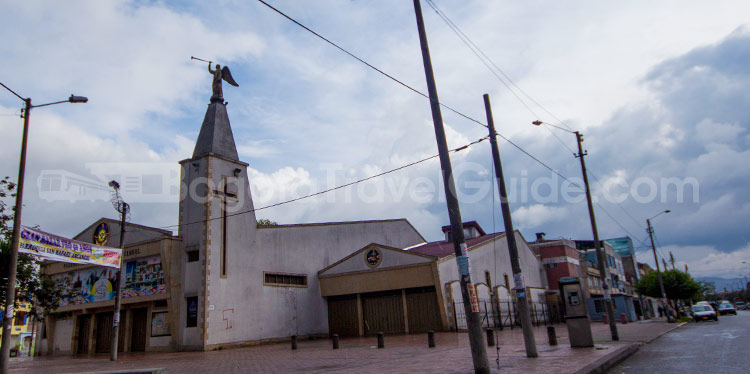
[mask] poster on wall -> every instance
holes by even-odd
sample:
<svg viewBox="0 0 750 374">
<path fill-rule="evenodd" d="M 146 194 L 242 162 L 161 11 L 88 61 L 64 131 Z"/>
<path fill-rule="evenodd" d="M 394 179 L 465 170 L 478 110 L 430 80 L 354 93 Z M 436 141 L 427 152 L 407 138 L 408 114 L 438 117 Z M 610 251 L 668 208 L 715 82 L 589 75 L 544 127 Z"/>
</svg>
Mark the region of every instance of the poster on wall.
<svg viewBox="0 0 750 374">
<path fill-rule="evenodd" d="M 171 335 L 170 332 L 170 327 L 168 321 L 168 312 L 164 311 L 162 312 L 156 312 L 152 313 L 151 328 L 151 337 L 167 336 Z"/>
<path fill-rule="evenodd" d="M 164 283 L 164 276 L 160 256 L 147 257 L 126 262 L 124 269 L 124 283 L 122 293 L 123 298 L 161 294 L 166 293 L 166 286 Z"/>
<path fill-rule="evenodd" d="M 62 288 L 70 296 L 61 300 L 60 306 L 82 304 L 112 300 L 115 296 L 114 287 L 117 275 L 117 269 L 111 268 L 96 267 L 55 275 L 53 279 L 58 287 Z M 160 255 L 126 261 L 123 271 L 122 298 L 153 295 L 166 293 L 166 288 Z"/>
</svg>

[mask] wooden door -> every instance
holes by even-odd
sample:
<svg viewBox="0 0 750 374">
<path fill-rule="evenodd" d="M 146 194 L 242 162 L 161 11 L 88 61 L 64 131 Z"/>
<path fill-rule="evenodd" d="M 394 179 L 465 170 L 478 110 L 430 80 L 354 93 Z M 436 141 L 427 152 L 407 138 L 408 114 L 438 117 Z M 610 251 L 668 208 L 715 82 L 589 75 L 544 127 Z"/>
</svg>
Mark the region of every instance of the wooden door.
<svg viewBox="0 0 750 374">
<path fill-rule="evenodd" d="M 342 296 L 334 296 L 328 297 L 328 311 L 329 335 L 337 334 L 340 336 L 359 336 L 357 305 L 357 300 L 356 295 L 344 295 Z"/>
<path fill-rule="evenodd" d="M 410 333 L 421 332 L 425 332 L 430 330 L 437 331 L 442 331 L 442 323 L 440 317 L 437 296 L 434 286 L 433 287 L 406 289 L 407 313 Z"/>
<path fill-rule="evenodd" d="M 132 327 L 131 332 L 131 338 L 130 351 L 132 352 L 145 351 L 146 345 L 146 336 L 148 319 L 147 312 L 147 308 L 139 308 L 131 310 L 131 318 L 132 316 L 131 325 Z"/>
<path fill-rule="evenodd" d="M 365 334 L 369 335 L 373 335 L 379 332 L 388 333 L 401 333 L 405 332 L 403 313 L 403 303 L 401 290 L 364 294 L 362 296 L 362 300 L 365 330 Z"/>
<path fill-rule="evenodd" d="M 90 334 L 89 334 L 91 315 L 87 314 L 79 315 L 77 319 L 77 339 L 76 354 L 88 354 L 89 350 L 89 340 Z"/>
<path fill-rule="evenodd" d="M 96 321 L 95 332 L 96 330 L 96 338 L 95 349 L 96 353 L 109 353 L 111 349 L 111 343 L 113 324 L 113 312 L 107 312 L 103 313 L 99 313 L 95 315 Z"/>
</svg>

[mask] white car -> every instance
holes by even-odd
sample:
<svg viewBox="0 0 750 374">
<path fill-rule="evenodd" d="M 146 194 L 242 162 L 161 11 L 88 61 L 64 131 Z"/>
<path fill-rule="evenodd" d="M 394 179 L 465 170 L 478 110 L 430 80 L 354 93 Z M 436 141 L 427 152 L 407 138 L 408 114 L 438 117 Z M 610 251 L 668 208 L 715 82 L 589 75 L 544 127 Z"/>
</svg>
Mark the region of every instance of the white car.
<svg viewBox="0 0 750 374">
<path fill-rule="evenodd" d="M 737 312 L 733 305 L 727 302 L 728 303 L 725 303 L 719 304 L 718 311 L 720 315 L 730 314 L 737 315 Z"/>
<path fill-rule="evenodd" d="M 717 314 L 714 310 L 710 305 L 693 305 L 692 308 L 692 315 L 695 322 L 703 321 L 708 320 L 713 320 L 718 322 L 718 318 Z"/>
</svg>

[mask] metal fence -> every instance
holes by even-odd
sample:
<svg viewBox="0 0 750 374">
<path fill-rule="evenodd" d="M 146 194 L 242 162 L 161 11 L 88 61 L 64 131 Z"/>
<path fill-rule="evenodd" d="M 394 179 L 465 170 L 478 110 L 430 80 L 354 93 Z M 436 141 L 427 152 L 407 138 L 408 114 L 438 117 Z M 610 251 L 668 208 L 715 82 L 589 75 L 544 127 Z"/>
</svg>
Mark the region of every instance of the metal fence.
<svg viewBox="0 0 750 374">
<path fill-rule="evenodd" d="M 489 300 L 479 300 L 480 317 L 482 324 L 485 328 L 497 328 L 499 329 L 520 327 L 520 323 L 516 301 L 500 301 L 493 308 L 493 303 Z M 532 324 L 538 326 L 562 322 L 561 309 L 555 305 L 551 306 L 544 302 L 534 301 L 528 302 L 530 309 L 530 313 Z M 453 302 L 453 325 L 455 330 L 467 330 L 467 325 L 463 302 Z"/>
</svg>

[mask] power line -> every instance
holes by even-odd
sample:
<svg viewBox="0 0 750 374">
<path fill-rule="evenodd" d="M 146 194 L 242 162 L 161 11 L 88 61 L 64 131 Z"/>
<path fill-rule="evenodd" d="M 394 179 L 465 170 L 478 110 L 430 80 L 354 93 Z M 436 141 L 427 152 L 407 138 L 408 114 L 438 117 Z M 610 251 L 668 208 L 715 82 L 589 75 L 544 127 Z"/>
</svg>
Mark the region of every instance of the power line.
<svg viewBox="0 0 750 374">
<path fill-rule="evenodd" d="M 497 74 L 496 69 L 512 85 L 525 95 L 529 99 L 569 129 L 566 125 L 524 91 L 509 77 L 465 34 L 430 0 L 426 0 L 435 11 L 481 61 L 526 108 L 531 114 L 538 118 L 536 114 L 501 76 Z M 295 24 L 346 54 L 402 86 L 432 101 L 429 96 L 401 81 L 371 64 L 306 26 L 263 0 L 258 1 Z M 572 181 L 542 161 L 508 138 L 498 133 L 497 135 L 533 160 L 571 184 L 583 190 L 582 186 Z M 485 127 L 485 124 L 442 103 L 437 103 L 443 107 L 466 119 Z M 612 220 L 629 233 L 611 214 L 598 204 Z M 554 137 L 569 150 L 574 153 L 562 140 L 553 133 Z M 547 124 L 568 131 L 554 124 Z M 295 200 L 279 203 L 284 204 Z M 269 206 L 257 210 L 273 207 Z"/>
<path fill-rule="evenodd" d="M 404 87 L 432 101 L 431 97 L 401 81 L 371 64 L 318 33 L 294 19 L 278 9 L 272 6 L 263 0 L 257 0 L 279 14 L 327 43 L 374 70 Z M 460 116 L 466 119 L 476 123 L 486 128 L 487 125 L 471 117 L 460 112 L 445 104 L 438 102 L 439 105 Z"/>
<path fill-rule="evenodd" d="M 404 87 L 428 99 L 432 100 L 429 96 L 388 74 L 369 63 L 328 39 L 309 28 L 280 10 L 272 6 L 263 0 L 257 0 L 266 6 L 290 21 L 353 58 Z M 499 133 L 496 134 L 500 137 L 544 167 L 556 174 L 567 181 L 583 190 L 583 187 L 573 182 L 546 164 L 506 137 Z M 486 128 L 487 125 L 446 105 L 442 103 L 438 102 L 438 104 L 447 109 L 470 121 L 480 125 Z"/>
<path fill-rule="evenodd" d="M 432 0 L 427 0 L 428 4 L 458 37 L 486 67 L 513 95 L 534 117 L 539 118 L 535 111 L 516 93 L 510 85 L 514 86 L 519 91 L 532 102 L 558 121 L 565 128 L 549 123 L 546 124 L 564 131 L 573 132 L 571 128 L 540 103 L 535 100 L 515 83 L 506 73 L 463 32 Z M 554 132 L 547 128 L 547 131 L 565 148 L 569 151 L 575 154 L 576 152 L 562 141 Z M 607 211 L 601 205 L 597 203 L 602 210 L 617 224 L 632 237 L 635 237 L 618 221 Z M 635 219 L 620 203 L 616 203 L 621 210 L 639 226 L 641 226 Z M 560 176 L 561 175 L 537 159 L 532 157 L 544 166 Z M 594 173 L 591 173 L 594 178 L 601 183 Z M 510 84 L 506 83 L 506 79 Z"/>
<path fill-rule="evenodd" d="M 323 194 L 347 187 L 373 179 L 425 162 L 438 157 L 440 155 L 433 155 L 417 161 L 364 178 L 328 189 L 314 193 L 266 206 L 226 215 L 227 216 L 207 219 L 181 224 L 159 227 L 163 229 L 168 229 L 211 221 L 223 218 L 236 216 L 283 205 Z M 486 136 L 460 147 L 448 151 L 451 152 L 459 152 L 483 141 L 490 137 Z"/>
<path fill-rule="evenodd" d="M 538 102 L 519 86 L 491 59 L 469 37 L 431 0 L 427 0 L 428 3 L 436 13 L 460 39 L 490 71 L 516 98 L 534 117 L 539 118 L 534 110 L 530 108 L 528 104 L 518 96 L 510 86 L 504 81 L 506 80 L 533 103 L 558 121 L 562 125 L 572 131 L 572 129 L 552 113 L 544 106 Z M 505 80 L 496 73 L 499 72 L 505 79 Z"/>
<path fill-rule="evenodd" d="M 578 184 L 572 181 L 545 163 L 540 160 L 536 157 L 532 155 L 524 149 L 506 137 L 499 133 L 497 133 L 497 137 L 498 136 L 513 146 L 544 167 L 573 185 L 580 188 L 583 192 L 584 188 Z"/>
<path fill-rule="evenodd" d="M 490 71 L 516 98 L 536 119 L 538 117 L 531 107 L 527 105 L 509 85 L 495 72 L 487 61 L 480 54 L 480 53 L 486 57 L 482 51 L 443 13 L 431 0 L 426 0 L 430 6 L 459 38 Z M 502 71 L 498 68 L 508 81 L 511 81 Z"/>
<path fill-rule="evenodd" d="M 641 223 L 628 212 L 621 203 L 614 203 L 619 206 L 622 211 L 634 222 L 637 227 L 641 227 Z M 596 173 L 590 171 L 590 173 L 598 183 L 603 185 L 603 184 L 596 174 Z"/>
</svg>

